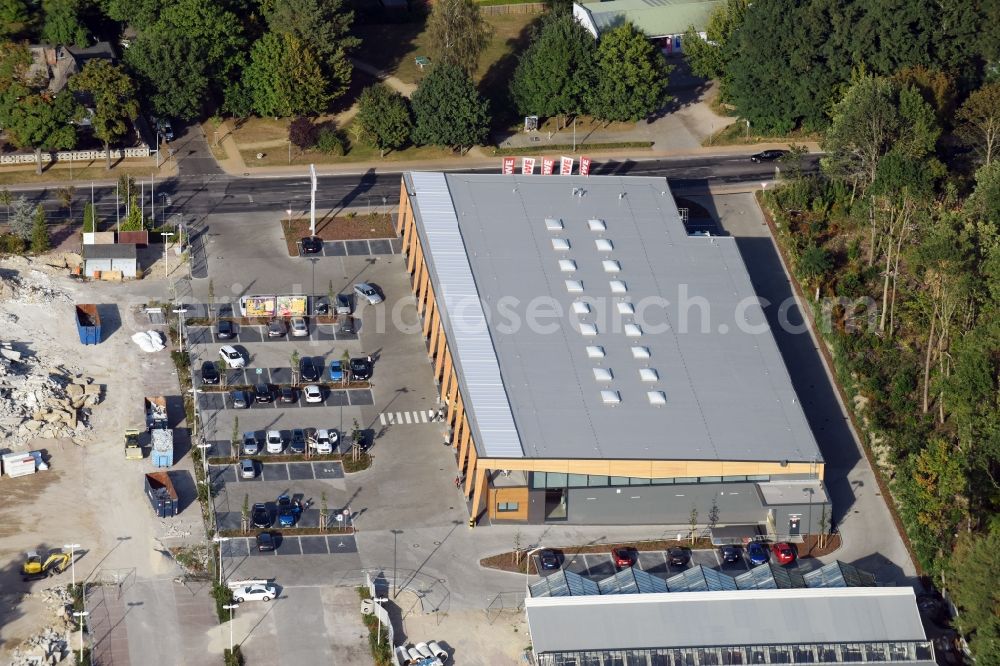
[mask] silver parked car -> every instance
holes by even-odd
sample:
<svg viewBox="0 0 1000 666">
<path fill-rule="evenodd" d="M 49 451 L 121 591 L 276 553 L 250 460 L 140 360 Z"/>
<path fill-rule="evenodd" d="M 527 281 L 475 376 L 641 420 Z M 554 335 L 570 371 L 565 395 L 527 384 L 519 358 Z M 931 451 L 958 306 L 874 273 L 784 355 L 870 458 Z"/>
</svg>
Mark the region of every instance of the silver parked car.
<svg viewBox="0 0 1000 666">
<path fill-rule="evenodd" d="M 354 291 L 358 296 L 367 300 L 370 304 L 374 305 L 382 302 L 383 298 L 375 287 L 368 283 L 363 282 L 354 285 Z"/>
</svg>

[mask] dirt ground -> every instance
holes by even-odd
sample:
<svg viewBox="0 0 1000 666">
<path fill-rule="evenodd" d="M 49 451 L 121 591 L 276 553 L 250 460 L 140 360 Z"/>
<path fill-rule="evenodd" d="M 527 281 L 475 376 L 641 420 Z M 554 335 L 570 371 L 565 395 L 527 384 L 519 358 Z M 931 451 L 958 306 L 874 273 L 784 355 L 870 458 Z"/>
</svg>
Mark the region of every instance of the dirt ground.
<svg viewBox="0 0 1000 666">
<path fill-rule="evenodd" d="M 143 493 L 142 474 L 152 469 L 149 461 L 125 460 L 122 446 L 123 428 L 142 424 L 142 395 L 179 393 L 168 351 L 144 355 L 129 338 L 136 329 L 150 329 L 130 316 L 132 304 L 146 301 L 134 292 L 156 286 L 147 284 L 77 283 L 57 269 L 42 269 L 49 274 L 52 287 L 67 292 L 68 300 L 25 305 L 9 301 L 0 302 L 0 315 L 6 323 L 0 337 L 36 355 L 43 364 L 61 364 L 90 376 L 104 387 L 104 400 L 92 410 L 91 429 L 71 440 L 34 440 L 28 449 L 42 449 L 48 454 L 50 470 L 19 478 L 0 477 L 0 633 L 0 661 L 21 641 L 49 624 L 52 618 L 36 596 L 27 596 L 47 587 L 69 584 L 72 570 L 50 579 L 29 583 L 21 582 L 19 572 L 24 552 L 79 544 L 75 565 L 76 581 L 126 569 L 140 577 L 176 576 L 176 566 L 159 552 L 166 547 L 204 540 L 196 502 L 182 502 L 183 514 L 169 525 L 154 516 Z M 104 341 L 97 346 L 82 347 L 76 335 L 73 302 L 99 303 L 102 310 Z M 26 266 L 22 259 L 0 261 L 2 268 L 20 270 Z M 15 314 L 17 319 L 6 322 L 7 314 Z M 179 475 L 189 474 L 180 464 Z"/>
<path fill-rule="evenodd" d="M 500 610 L 499 605 L 488 613 L 482 610 L 441 613 L 412 614 L 403 619 L 407 645 L 412 646 L 418 642 L 437 641 L 449 654 L 447 665 L 458 664 L 465 666 L 490 666 L 516 663 L 517 656 L 530 646 L 530 639 L 523 609 L 511 608 Z M 451 641 L 441 641 L 440 636 L 452 637 Z"/>
</svg>

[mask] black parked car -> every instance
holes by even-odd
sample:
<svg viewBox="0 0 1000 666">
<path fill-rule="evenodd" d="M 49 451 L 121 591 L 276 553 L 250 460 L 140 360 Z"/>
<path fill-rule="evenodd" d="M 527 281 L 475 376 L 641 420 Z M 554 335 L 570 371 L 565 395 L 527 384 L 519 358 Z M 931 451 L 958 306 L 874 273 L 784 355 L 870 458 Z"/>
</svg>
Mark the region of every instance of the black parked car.
<svg viewBox="0 0 1000 666">
<path fill-rule="evenodd" d="M 274 551 L 276 548 L 276 536 L 269 532 L 260 532 L 256 538 L 257 548 L 259 552 L 265 552 Z"/>
<path fill-rule="evenodd" d="M 353 316 L 349 315 L 345 315 L 338 318 L 339 328 L 339 332 L 343 334 L 355 334 L 355 321 Z"/>
<path fill-rule="evenodd" d="M 721 547 L 719 553 L 722 560 L 727 563 L 735 563 L 741 561 L 741 548 L 736 545 L 726 545 Z"/>
<path fill-rule="evenodd" d="M 234 324 L 231 320 L 220 319 L 217 324 L 217 335 L 218 339 L 231 339 L 236 336 Z"/>
<path fill-rule="evenodd" d="M 305 453 L 306 442 L 305 439 L 305 434 L 303 429 L 292 429 L 291 439 L 289 447 L 290 452 L 294 454 L 301 454 Z"/>
<path fill-rule="evenodd" d="M 243 390 L 233 390 L 231 396 L 233 403 L 233 407 L 237 409 L 242 409 L 249 408 L 252 402 L 251 397 L 247 391 Z"/>
<path fill-rule="evenodd" d="M 539 552 L 539 561 L 543 570 L 551 570 L 559 568 L 559 558 L 555 551 L 549 549 L 545 549 Z"/>
<path fill-rule="evenodd" d="M 785 150 L 767 150 L 754 154 L 750 158 L 753 163 L 758 163 L 777 160 L 789 152 Z"/>
<path fill-rule="evenodd" d="M 302 254 L 316 254 L 321 252 L 323 248 L 323 242 L 321 238 L 314 236 L 301 238 L 301 242 Z"/>
<path fill-rule="evenodd" d="M 296 403 L 298 398 L 297 393 L 295 388 L 288 386 L 283 386 L 280 390 L 279 400 L 283 403 Z"/>
<path fill-rule="evenodd" d="M 300 377 L 302 382 L 312 382 L 319 381 L 320 370 L 310 357 L 301 358 L 300 365 Z"/>
<path fill-rule="evenodd" d="M 670 565 L 682 567 L 687 565 L 691 556 L 690 550 L 680 547 L 674 547 L 667 550 L 667 558 Z"/>
<path fill-rule="evenodd" d="M 365 381 L 371 378 L 373 371 L 373 365 L 369 358 L 363 358 L 359 357 L 350 359 L 350 368 L 352 380 L 357 381 Z"/>
<path fill-rule="evenodd" d="M 217 385 L 220 381 L 220 373 L 214 362 L 210 361 L 206 361 L 202 363 L 201 370 L 201 375 L 202 383 L 208 385 Z"/>
<path fill-rule="evenodd" d="M 272 387 L 266 383 L 258 383 L 254 388 L 254 392 L 256 397 L 256 401 L 260 403 L 271 403 L 274 399 L 274 393 Z"/>
<path fill-rule="evenodd" d="M 271 512 L 265 503 L 256 503 L 253 505 L 251 518 L 253 526 L 259 528 L 265 529 L 271 526 L 273 522 L 273 517 Z"/>
</svg>

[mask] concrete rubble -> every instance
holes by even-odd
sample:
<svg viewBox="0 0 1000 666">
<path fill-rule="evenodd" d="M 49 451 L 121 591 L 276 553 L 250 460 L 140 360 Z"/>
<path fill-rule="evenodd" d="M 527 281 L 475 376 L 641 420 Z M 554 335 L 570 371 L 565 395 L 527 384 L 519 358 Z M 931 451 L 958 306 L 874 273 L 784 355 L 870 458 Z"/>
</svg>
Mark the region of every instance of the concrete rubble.
<svg viewBox="0 0 1000 666">
<path fill-rule="evenodd" d="M 91 409 L 102 401 L 102 388 L 91 379 L 61 365 L 46 366 L 32 355 L 15 349 L 10 343 L 0 342 L 0 435 L 5 439 L 5 445 L 15 450 L 26 445 L 34 438 L 52 438 L 73 437 L 81 434 L 88 429 Z"/>
<path fill-rule="evenodd" d="M 66 587 L 45 588 L 37 594 L 52 611 L 59 624 L 47 627 L 24 641 L 13 653 L 9 666 L 35 666 L 62 663 L 70 657 L 69 642 L 69 632 L 74 630 L 71 613 L 72 597 Z"/>
<path fill-rule="evenodd" d="M 70 297 L 63 291 L 53 286 L 49 277 L 46 273 L 36 269 L 28 269 L 26 278 L 23 274 L 7 270 L 0 272 L 0 301 L 11 302 L 17 304 L 50 304 L 57 301 L 70 302 Z"/>
</svg>

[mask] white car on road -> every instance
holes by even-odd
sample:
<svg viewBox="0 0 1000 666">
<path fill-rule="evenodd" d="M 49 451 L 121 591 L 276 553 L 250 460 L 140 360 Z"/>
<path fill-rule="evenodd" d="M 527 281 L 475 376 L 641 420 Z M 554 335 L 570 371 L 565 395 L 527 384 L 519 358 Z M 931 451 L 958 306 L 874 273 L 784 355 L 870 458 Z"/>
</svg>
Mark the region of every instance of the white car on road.
<svg viewBox="0 0 1000 666">
<path fill-rule="evenodd" d="M 323 391 L 318 385 L 310 384 L 303 387 L 303 393 L 305 397 L 305 401 L 308 403 L 323 403 Z"/>
<path fill-rule="evenodd" d="M 254 584 L 238 588 L 234 592 L 234 598 L 239 603 L 246 601 L 269 601 L 277 596 L 275 587 L 261 584 Z"/>
<path fill-rule="evenodd" d="M 220 348 L 219 354 L 229 368 L 241 368 L 245 367 L 245 360 L 241 354 L 232 346 L 226 345 Z"/>
</svg>

